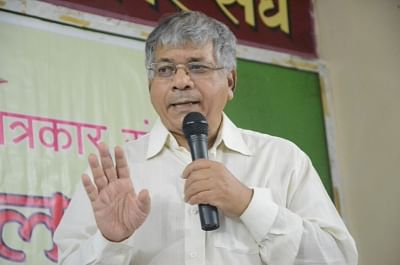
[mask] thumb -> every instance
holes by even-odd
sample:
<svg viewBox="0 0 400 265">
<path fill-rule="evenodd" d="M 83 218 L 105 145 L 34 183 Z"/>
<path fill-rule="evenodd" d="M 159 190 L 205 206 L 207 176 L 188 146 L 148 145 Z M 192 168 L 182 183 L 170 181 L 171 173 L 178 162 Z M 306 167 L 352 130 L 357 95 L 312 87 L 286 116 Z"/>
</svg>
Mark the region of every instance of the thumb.
<svg viewBox="0 0 400 265">
<path fill-rule="evenodd" d="M 144 213 L 148 213 L 150 212 L 150 208 L 151 202 L 150 195 L 148 191 L 149 190 L 143 189 L 145 190 L 141 190 L 138 195 L 138 199 L 140 203 L 140 208 Z"/>
</svg>

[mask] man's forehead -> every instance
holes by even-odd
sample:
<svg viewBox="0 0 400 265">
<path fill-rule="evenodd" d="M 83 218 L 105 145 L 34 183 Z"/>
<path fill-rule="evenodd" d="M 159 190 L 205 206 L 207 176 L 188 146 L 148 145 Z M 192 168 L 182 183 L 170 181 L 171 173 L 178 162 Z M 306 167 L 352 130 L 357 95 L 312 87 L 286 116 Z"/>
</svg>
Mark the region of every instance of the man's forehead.
<svg viewBox="0 0 400 265">
<path fill-rule="evenodd" d="M 212 43 L 207 43 L 204 45 L 198 45 L 191 43 L 187 44 L 178 46 L 165 46 L 167 45 L 162 46 L 158 46 L 155 51 L 155 55 L 157 59 L 158 58 L 167 56 L 177 56 L 181 55 L 190 56 L 194 58 L 208 57 L 213 55 L 213 47 Z"/>
</svg>

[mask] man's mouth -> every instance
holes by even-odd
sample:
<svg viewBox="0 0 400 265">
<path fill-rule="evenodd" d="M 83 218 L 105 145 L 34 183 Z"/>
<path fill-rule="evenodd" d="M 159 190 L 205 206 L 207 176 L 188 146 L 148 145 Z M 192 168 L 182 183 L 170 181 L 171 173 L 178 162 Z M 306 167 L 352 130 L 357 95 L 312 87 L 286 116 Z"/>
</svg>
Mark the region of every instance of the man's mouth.
<svg viewBox="0 0 400 265">
<path fill-rule="evenodd" d="M 174 107 L 177 106 L 189 106 L 201 103 L 198 101 L 182 101 L 184 102 L 179 102 L 173 103 L 170 105 Z"/>
</svg>

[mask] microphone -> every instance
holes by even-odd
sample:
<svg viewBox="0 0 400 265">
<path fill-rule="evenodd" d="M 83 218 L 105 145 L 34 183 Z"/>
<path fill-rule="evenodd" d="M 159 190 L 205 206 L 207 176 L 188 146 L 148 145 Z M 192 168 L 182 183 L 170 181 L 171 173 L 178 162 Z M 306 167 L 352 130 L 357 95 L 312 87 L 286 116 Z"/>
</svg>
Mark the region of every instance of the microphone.
<svg viewBox="0 0 400 265">
<path fill-rule="evenodd" d="M 204 116 L 200 113 L 196 112 L 189 112 L 184 118 L 182 128 L 189 145 L 192 159 L 193 161 L 197 159 L 208 159 L 208 125 L 207 121 Z M 219 222 L 218 209 L 214 206 L 207 204 L 199 204 L 199 211 L 201 224 L 201 228 L 205 231 L 211 231 L 219 228 Z"/>
</svg>

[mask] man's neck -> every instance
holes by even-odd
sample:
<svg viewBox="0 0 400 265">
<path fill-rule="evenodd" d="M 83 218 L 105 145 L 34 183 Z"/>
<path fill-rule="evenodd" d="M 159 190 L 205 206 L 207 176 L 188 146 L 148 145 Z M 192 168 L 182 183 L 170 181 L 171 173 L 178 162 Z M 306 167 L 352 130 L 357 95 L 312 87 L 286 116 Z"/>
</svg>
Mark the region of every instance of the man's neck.
<svg viewBox="0 0 400 265">
<path fill-rule="evenodd" d="M 190 150 L 190 148 L 188 144 L 187 140 L 184 135 L 180 134 L 178 134 L 172 133 L 172 134 L 176 140 L 179 146 L 181 146 L 188 150 Z M 208 148 L 211 148 L 213 145 L 216 139 L 217 135 L 217 133 L 214 133 L 212 138 L 208 137 Z"/>
<path fill-rule="evenodd" d="M 218 126 L 213 128 L 209 127 L 208 136 L 208 148 L 210 149 L 214 144 L 216 140 L 220 129 L 221 129 L 222 125 L 222 115 Z M 188 150 L 190 150 L 187 140 L 184 135 L 185 134 L 173 132 L 171 131 L 172 134 L 176 140 L 179 146 L 181 146 L 187 149 Z"/>
</svg>

